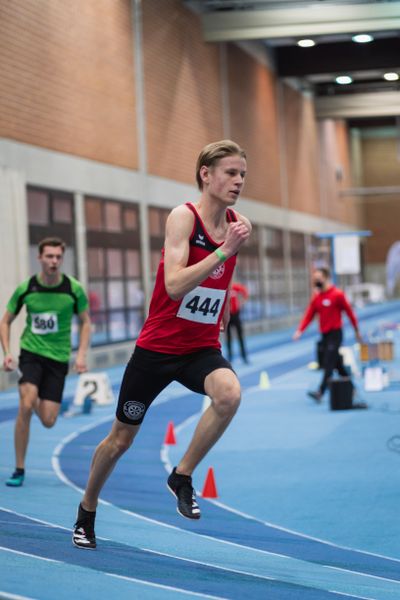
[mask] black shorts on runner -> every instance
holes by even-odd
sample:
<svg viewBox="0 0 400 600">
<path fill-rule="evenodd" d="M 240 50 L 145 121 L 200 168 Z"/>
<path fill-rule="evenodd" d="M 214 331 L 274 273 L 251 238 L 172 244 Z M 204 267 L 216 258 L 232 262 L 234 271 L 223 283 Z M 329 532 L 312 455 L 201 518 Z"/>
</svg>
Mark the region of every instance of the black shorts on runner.
<svg viewBox="0 0 400 600">
<path fill-rule="evenodd" d="M 224 358 L 219 350 L 214 348 L 208 348 L 192 353 L 183 355 L 167 354 L 151 351 L 137 346 L 126 367 L 120 390 L 116 416 L 119 421 L 132 425 L 139 425 L 143 420 L 147 410 L 159 393 L 173 381 L 177 381 L 192 391 L 205 395 L 204 382 L 208 374 L 219 368 L 227 368 L 233 371 L 231 364 Z"/>
<path fill-rule="evenodd" d="M 30 383 L 37 386 L 39 398 L 43 400 L 50 400 L 61 404 L 65 380 L 68 370 L 68 363 L 58 361 L 21 349 L 19 360 L 19 368 L 22 374 L 18 382 L 19 384 L 24 383 Z"/>
</svg>

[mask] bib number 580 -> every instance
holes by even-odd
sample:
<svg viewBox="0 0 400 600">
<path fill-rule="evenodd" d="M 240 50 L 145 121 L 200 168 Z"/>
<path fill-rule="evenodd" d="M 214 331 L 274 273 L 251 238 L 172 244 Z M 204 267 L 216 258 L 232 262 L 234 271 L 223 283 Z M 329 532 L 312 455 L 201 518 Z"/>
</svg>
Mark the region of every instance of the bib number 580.
<svg viewBox="0 0 400 600">
<path fill-rule="evenodd" d="M 55 329 L 54 328 L 55 324 L 54 319 L 50 318 L 48 320 L 42 319 L 39 317 L 35 317 L 34 322 L 34 327 L 41 330 L 47 330 L 51 331 Z"/>
<path fill-rule="evenodd" d="M 58 319 L 56 313 L 38 313 L 34 314 L 31 314 L 31 329 L 34 334 L 41 335 L 58 332 Z"/>
</svg>

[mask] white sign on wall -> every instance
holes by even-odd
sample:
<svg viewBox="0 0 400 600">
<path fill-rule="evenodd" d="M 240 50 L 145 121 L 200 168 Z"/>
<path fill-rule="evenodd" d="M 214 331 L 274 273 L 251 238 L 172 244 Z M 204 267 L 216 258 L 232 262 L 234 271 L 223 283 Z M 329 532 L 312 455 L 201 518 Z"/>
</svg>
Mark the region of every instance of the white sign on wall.
<svg viewBox="0 0 400 600">
<path fill-rule="evenodd" d="M 339 275 L 344 274 L 357 274 L 361 272 L 360 257 L 360 248 L 359 237 L 355 235 L 335 235 L 333 242 L 334 257 L 335 273 Z"/>
</svg>

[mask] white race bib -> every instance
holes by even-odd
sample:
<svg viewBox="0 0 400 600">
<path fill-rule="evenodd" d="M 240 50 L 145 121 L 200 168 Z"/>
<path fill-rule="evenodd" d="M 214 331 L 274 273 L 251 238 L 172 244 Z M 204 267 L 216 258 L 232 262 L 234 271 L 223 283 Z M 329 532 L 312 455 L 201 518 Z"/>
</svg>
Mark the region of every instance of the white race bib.
<svg viewBox="0 0 400 600">
<path fill-rule="evenodd" d="M 58 318 L 56 313 L 31 313 L 31 329 L 32 333 L 41 335 L 45 335 L 50 333 L 54 333 L 58 332 Z"/>
<path fill-rule="evenodd" d="M 220 315 L 225 299 L 226 291 L 198 286 L 193 290 L 184 296 L 176 316 L 190 321 L 207 324 L 216 324 Z"/>
</svg>

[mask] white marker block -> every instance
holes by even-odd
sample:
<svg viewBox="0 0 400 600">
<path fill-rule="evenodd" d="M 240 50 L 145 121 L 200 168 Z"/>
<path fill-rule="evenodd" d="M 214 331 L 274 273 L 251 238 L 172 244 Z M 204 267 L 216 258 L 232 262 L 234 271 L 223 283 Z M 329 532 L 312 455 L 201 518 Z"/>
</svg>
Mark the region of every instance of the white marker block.
<svg viewBox="0 0 400 600">
<path fill-rule="evenodd" d="M 351 369 L 351 373 L 359 377 L 360 373 L 356 360 L 354 352 L 351 347 L 341 346 L 339 352 L 343 358 L 344 365 L 349 367 Z"/>
<path fill-rule="evenodd" d="M 364 390 L 373 392 L 374 391 L 381 391 L 384 387 L 384 377 L 382 368 L 378 366 L 374 367 L 366 367 L 364 374 Z"/>
<path fill-rule="evenodd" d="M 94 402 L 99 405 L 106 405 L 111 404 L 115 401 L 111 386 L 110 380 L 106 372 L 96 373 L 88 373 L 90 372 L 81 374 L 78 380 L 73 403 L 76 406 L 82 406 L 86 397 L 91 397 Z"/>
</svg>

